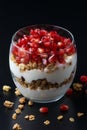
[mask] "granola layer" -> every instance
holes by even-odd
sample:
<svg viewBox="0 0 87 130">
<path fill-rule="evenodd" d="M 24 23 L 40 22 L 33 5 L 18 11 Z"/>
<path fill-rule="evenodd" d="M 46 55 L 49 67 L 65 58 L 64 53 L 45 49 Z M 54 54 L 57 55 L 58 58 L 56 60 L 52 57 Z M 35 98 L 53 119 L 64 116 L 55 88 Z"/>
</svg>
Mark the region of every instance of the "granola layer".
<svg viewBox="0 0 87 130">
<path fill-rule="evenodd" d="M 62 86 L 67 84 L 67 83 L 71 82 L 71 79 L 72 81 L 74 71 L 73 71 L 70 76 L 70 77 L 64 80 L 63 82 L 59 83 L 52 83 L 47 81 L 47 79 L 42 79 L 34 80 L 33 79 L 31 83 L 28 83 L 23 76 L 21 78 L 15 77 L 16 82 L 19 82 L 20 83 L 22 87 L 29 88 L 33 90 L 39 89 L 44 90 L 46 90 L 52 88 L 57 88 L 62 87 Z"/>
</svg>

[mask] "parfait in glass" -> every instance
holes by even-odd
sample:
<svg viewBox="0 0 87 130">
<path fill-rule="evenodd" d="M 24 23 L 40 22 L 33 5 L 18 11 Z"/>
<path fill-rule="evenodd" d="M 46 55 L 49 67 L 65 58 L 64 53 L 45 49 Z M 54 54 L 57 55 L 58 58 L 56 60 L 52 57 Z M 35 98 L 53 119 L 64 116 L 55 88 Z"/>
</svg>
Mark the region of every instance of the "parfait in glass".
<svg viewBox="0 0 87 130">
<path fill-rule="evenodd" d="M 15 84 L 23 95 L 27 98 L 32 100 L 36 102 L 44 103 L 56 101 L 60 99 L 65 94 L 67 90 L 70 86 L 73 81 L 75 74 L 76 71 L 77 57 L 76 47 L 73 34 L 71 32 L 64 28 L 58 26 L 42 24 L 43 25 L 33 25 L 22 28 L 15 33 L 12 38 L 10 49 L 9 57 L 9 61 L 10 69 L 12 74 L 13 80 Z"/>
</svg>

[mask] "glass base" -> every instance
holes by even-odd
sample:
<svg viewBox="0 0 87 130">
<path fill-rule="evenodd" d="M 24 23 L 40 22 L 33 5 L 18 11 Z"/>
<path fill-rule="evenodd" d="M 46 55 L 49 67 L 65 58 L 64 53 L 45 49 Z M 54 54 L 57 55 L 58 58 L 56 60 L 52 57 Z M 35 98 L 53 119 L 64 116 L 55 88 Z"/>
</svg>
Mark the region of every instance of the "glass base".
<svg viewBox="0 0 87 130">
<path fill-rule="evenodd" d="M 33 102 L 40 103 L 50 103 L 55 102 L 61 99 L 64 95 L 65 94 L 62 95 L 57 97 L 57 98 L 49 100 L 32 100 Z M 31 100 L 31 99 L 30 98 L 30 100 Z"/>
</svg>

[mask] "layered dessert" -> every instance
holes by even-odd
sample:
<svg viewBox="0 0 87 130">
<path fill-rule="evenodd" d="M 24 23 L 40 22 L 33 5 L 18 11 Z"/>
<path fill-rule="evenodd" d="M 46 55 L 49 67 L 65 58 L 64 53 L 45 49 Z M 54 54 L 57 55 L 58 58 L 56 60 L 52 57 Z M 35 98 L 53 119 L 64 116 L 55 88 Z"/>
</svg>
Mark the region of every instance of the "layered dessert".
<svg viewBox="0 0 87 130">
<path fill-rule="evenodd" d="M 62 97 L 70 86 L 73 80 L 75 73 L 76 69 L 77 55 L 73 37 L 72 34 L 68 31 L 60 27 L 51 28 L 46 26 L 46 27 L 41 26 L 41 27 L 32 26 L 30 27 L 24 28 L 20 30 L 13 36 L 12 43 L 10 49 L 9 61 L 10 65 L 10 69 L 12 73 L 13 79 L 16 85 L 20 91 L 25 97 L 37 102 L 50 102 L 55 101 Z"/>
</svg>

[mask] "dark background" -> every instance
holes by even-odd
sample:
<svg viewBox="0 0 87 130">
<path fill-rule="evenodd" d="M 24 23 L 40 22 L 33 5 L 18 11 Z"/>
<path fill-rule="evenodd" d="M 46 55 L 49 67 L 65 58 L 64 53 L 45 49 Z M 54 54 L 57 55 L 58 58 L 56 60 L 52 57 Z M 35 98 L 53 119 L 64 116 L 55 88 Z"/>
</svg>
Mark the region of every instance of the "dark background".
<svg viewBox="0 0 87 130">
<path fill-rule="evenodd" d="M 33 24 L 40 24 L 44 23 L 57 25 L 62 26 L 66 28 L 72 32 L 75 38 L 76 44 L 77 45 L 78 59 L 77 70 L 76 75 L 74 81 L 78 81 L 80 75 L 85 74 L 87 74 L 87 22 L 87 10 L 86 3 L 83 1 L 78 1 L 77 3 L 73 1 L 54 1 L 56 0 L 51 1 L 45 0 L 47 1 L 16 1 L 7 1 L 3 0 L 2 3 L 0 0 L 0 130 L 12 130 L 12 125 L 16 122 L 11 120 L 11 115 L 10 115 L 13 111 L 6 110 L 3 106 L 3 101 L 6 99 L 13 100 L 11 101 L 16 101 L 16 107 L 17 105 L 17 101 L 18 101 L 14 94 L 11 93 L 10 95 L 3 94 L 2 90 L 2 86 L 6 84 L 7 84 L 13 87 L 13 90 L 15 86 L 12 81 L 10 72 L 9 67 L 9 61 L 8 63 L 9 57 L 9 49 L 12 35 L 19 29 L 22 27 Z M 44 120 L 42 119 L 46 119 L 44 116 L 39 114 L 38 111 L 39 107 L 43 104 L 35 104 L 35 107 L 31 110 L 30 111 L 35 113 L 38 117 L 36 121 L 33 123 L 29 124 L 21 120 L 23 117 L 18 118 L 17 122 L 21 123 L 23 130 L 28 130 L 28 128 L 32 130 L 39 129 L 37 130 L 53 129 L 58 130 L 56 129 L 66 130 L 70 130 L 68 129 L 74 130 L 78 130 L 87 129 L 87 124 L 86 126 L 87 121 L 87 117 L 86 116 L 80 120 L 75 122 L 74 124 L 70 124 L 67 119 L 70 115 L 74 116 L 77 111 L 82 111 L 86 113 L 87 111 L 87 99 L 85 98 L 74 98 L 68 98 L 65 96 L 64 98 L 59 101 L 59 102 L 46 105 L 51 108 L 49 114 L 46 116 L 52 121 L 51 125 L 45 127 L 40 123 Z M 66 115 L 66 117 L 62 123 L 60 124 L 56 121 L 56 117 L 58 113 L 57 109 L 59 109 L 59 104 L 63 103 L 61 102 L 69 104 L 70 108 L 71 106 L 71 111 L 69 111 Z M 27 110 L 27 106 L 24 111 L 25 114 Z"/>
</svg>

